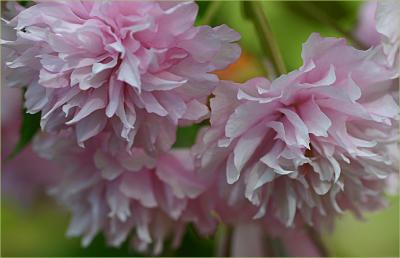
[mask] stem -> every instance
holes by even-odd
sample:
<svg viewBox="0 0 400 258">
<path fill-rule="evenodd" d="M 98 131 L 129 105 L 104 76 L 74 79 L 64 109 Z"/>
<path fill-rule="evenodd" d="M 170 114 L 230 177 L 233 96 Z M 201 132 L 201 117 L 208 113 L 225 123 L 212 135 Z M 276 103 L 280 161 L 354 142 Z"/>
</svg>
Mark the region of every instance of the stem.
<svg viewBox="0 0 400 258">
<path fill-rule="evenodd" d="M 344 29 L 338 24 L 336 20 L 333 19 L 317 6 L 314 3 L 310 2 L 306 3 L 302 2 L 299 2 L 299 7 L 310 16 L 322 23 L 332 28 L 344 36 L 352 41 L 354 46 L 360 49 L 366 49 L 367 47 L 360 41 L 355 37 L 348 31 Z"/>
<path fill-rule="evenodd" d="M 288 257 L 287 251 L 286 251 L 284 246 L 282 242 L 279 238 L 273 238 L 266 233 L 264 233 L 265 251 L 264 249 L 265 255 L 265 256 L 270 257 Z"/>
<path fill-rule="evenodd" d="M 210 1 L 209 5 L 206 11 L 206 12 L 201 20 L 201 24 L 207 25 L 211 23 L 215 15 L 222 4 L 222 1 L 220 0 L 213 0 L 215 1 Z"/>
<path fill-rule="evenodd" d="M 317 231 L 313 228 L 309 226 L 306 226 L 306 230 L 311 240 L 312 240 L 322 256 L 323 257 L 329 257 L 329 254 L 327 249 L 323 243 Z"/>
<path fill-rule="evenodd" d="M 231 255 L 232 242 L 233 230 L 232 226 L 228 225 L 221 224 L 221 234 L 217 251 L 217 256 L 220 257 L 230 257 Z"/>
<path fill-rule="evenodd" d="M 263 11 L 262 3 L 255 1 L 244 1 L 243 4 L 246 17 L 252 21 L 255 27 L 258 34 L 261 45 L 266 55 L 270 58 L 274 68 L 278 76 L 287 73 L 287 71 L 278 45 L 274 37 L 271 29 L 267 19 Z"/>
</svg>

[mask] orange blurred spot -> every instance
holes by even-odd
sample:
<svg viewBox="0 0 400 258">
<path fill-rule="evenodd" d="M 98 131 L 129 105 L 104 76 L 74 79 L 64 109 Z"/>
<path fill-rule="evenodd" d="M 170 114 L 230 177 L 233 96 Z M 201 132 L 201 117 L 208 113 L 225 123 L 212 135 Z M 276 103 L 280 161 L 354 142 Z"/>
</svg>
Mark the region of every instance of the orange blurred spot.
<svg viewBox="0 0 400 258">
<path fill-rule="evenodd" d="M 227 67 L 226 69 L 222 70 L 215 71 L 214 74 L 218 75 L 220 79 L 225 80 L 231 80 L 237 82 L 243 82 L 253 77 L 258 76 L 263 76 L 263 72 L 262 67 L 258 60 L 248 53 L 243 51 L 241 55 L 237 60 L 237 61 Z"/>
</svg>

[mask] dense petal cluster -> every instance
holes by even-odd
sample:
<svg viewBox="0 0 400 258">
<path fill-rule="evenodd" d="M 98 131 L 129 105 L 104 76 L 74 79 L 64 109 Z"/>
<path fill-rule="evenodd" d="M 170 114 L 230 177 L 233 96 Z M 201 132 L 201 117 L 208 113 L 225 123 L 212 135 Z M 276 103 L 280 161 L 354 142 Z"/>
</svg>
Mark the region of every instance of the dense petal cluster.
<svg viewBox="0 0 400 258">
<path fill-rule="evenodd" d="M 64 132 L 64 137 L 44 134 L 37 138 L 35 144 L 35 149 L 42 157 L 56 162 L 65 168 L 65 174 L 63 180 L 50 191 L 52 195 L 72 212 L 73 216 L 68 232 L 68 236 L 83 236 L 82 245 L 87 246 L 97 233 L 103 232 L 109 245 L 118 246 L 125 241 L 128 236 L 133 232 L 132 243 L 137 250 L 146 250 L 151 246 L 157 255 L 162 249 L 162 245 L 165 239 L 175 236 L 174 242 L 178 243 L 187 223 L 193 222 L 200 227 L 198 231 L 209 234 L 215 225 L 202 221 L 201 214 L 195 211 L 197 204 L 193 199 L 205 190 L 206 183 L 195 174 L 189 151 L 185 150 L 175 150 L 162 155 L 156 159 L 149 156 L 141 149 L 134 148 L 130 154 L 124 151 L 124 144 L 110 133 L 103 132 L 87 142 L 85 149 L 75 146 L 71 133 Z"/>
<path fill-rule="evenodd" d="M 110 126 L 118 136 L 126 140 L 130 146 L 142 147 L 151 152 L 159 150 L 165 151 L 174 143 L 177 124 L 201 121 L 208 116 L 209 111 L 206 105 L 207 97 L 218 81 L 217 77 L 209 72 L 223 68 L 235 60 L 240 54 L 240 47 L 232 42 L 239 40 L 240 35 L 224 25 L 213 28 L 206 26 L 193 27 L 198 9 L 196 3 L 190 2 L 81 1 L 39 2 L 21 12 L 7 24 L 16 30 L 16 40 L 3 41 L 3 45 L 13 51 L 13 57 L 7 64 L 11 69 L 28 68 L 33 78 L 27 86 L 25 105 L 30 113 L 42 112 L 41 126 L 46 131 L 57 131 L 66 127 L 74 127 L 79 145 Z"/>
<path fill-rule="evenodd" d="M 242 84 L 219 80 L 214 72 L 227 66 L 238 58 L 241 51 L 236 42 L 241 36 L 225 25 L 216 27 L 194 26 L 198 8 L 195 2 L 137 1 L 61 1 L 41 1 L 26 8 L 14 3 L 7 3 L 8 13 L 3 14 L 2 25 L 2 69 L 6 75 L 2 85 L 26 87 L 24 105 L 29 113 L 41 113 L 42 132 L 35 138 L 34 149 L 40 157 L 58 164 L 57 174 L 49 175 L 55 169 L 49 166 L 38 172 L 32 163 L 46 166 L 51 163 L 33 160 L 30 149 L 3 169 L 14 172 L 10 178 L 24 178 L 30 185 L 53 186 L 49 193 L 72 213 L 68 236 L 82 236 L 82 244 L 87 247 L 98 233 L 103 233 L 109 245 L 119 246 L 128 239 L 137 250 L 160 254 L 167 239 L 177 246 L 188 224 L 193 224 L 201 235 L 214 234 L 220 221 L 232 228 L 232 255 L 270 255 L 263 248 L 263 237 L 279 237 L 290 255 L 317 256 L 321 254 L 308 232 L 309 226 L 332 225 L 335 216 L 349 210 L 360 218 L 365 210 L 374 210 L 385 206 L 384 192 L 388 183 L 395 185 L 399 164 L 399 150 L 397 145 L 399 112 L 398 99 L 400 29 L 400 6 L 398 0 L 370 1 L 363 10 L 357 36 L 372 48 L 364 51 L 349 46 L 344 39 L 322 38 L 314 32 L 304 44 L 302 52 L 303 66 L 272 81 L 262 78 L 254 78 Z M 2 89 L 2 119 L 3 153 L 9 153 L 18 136 L 19 119 L 15 119 L 21 100 L 21 88 Z M 200 130 L 196 144 L 190 149 L 171 149 L 175 141 L 178 126 L 201 122 L 210 116 L 210 125 Z M 248 245 L 248 238 L 254 238 L 252 245 Z M 14 171 L 28 172 L 21 176 Z M 19 188 L 12 183 L 9 188 Z"/>
<path fill-rule="evenodd" d="M 372 210 L 384 205 L 382 194 L 386 182 L 382 179 L 393 173 L 397 173 L 398 165 L 386 151 L 387 143 L 396 140 L 397 134 L 398 105 L 392 95 L 396 88 L 395 72 L 387 67 L 380 47 L 366 51 L 357 50 L 347 45 L 344 39 L 322 38 L 317 34 L 312 34 L 303 47 L 302 57 L 304 63 L 302 67 L 271 82 L 262 78 L 252 79 L 244 84 L 222 83 L 214 92 L 215 97 L 211 101 L 211 128 L 203 132 L 196 149 L 200 170 L 226 171 L 226 179 L 229 184 L 242 185 L 244 195 L 259 209 L 255 217 L 263 217 L 265 213 L 272 214 L 287 226 L 293 225 L 296 214 L 300 214 L 303 220 L 310 224 L 317 224 L 323 216 L 323 222 L 329 222 L 334 215 L 348 209 L 361 216 L 362 210 Z M 241 198 L 234 190 L 232 198 Z"/>
</svg>

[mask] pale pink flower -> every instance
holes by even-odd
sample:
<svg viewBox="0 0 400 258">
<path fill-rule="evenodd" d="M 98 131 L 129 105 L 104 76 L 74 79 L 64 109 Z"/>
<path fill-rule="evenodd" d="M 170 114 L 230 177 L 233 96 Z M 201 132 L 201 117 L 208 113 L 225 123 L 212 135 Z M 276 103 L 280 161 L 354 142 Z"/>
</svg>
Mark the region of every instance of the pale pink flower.
<svg viewBox="0 0 400 258">
<path fill-rule="evenodd" d="M 399 49 L 400 49 L 400 4 L 397 0 L 371 0 L 363 3 L 359 15 L 359 20 L 355 35 L 359 39 L 368 46 L 376 46 L 382 43 L 385 55 L 386 54 L 388 62 L 390 66 L 397 66 L 398 73 L 400 74 L 400 69 L 399 65 L 400 55 Z"/>
<path fill-rule="evenodd" d="M 383 0 L 378 2 L 376 10 L 376 30 L 383 35 L 382 40 L 385 53 L 387 56 L 390 65 L 395 66 L 400 75 L 400 10 L 400 1 L 396 0 Z"/>
<path fill-rule="evenodd" d="M 363 43 L 367 46 L 378 46 L 381 42 L 381 34 L 377 32 L 376 27 L 375 15 L 376 11 L 377 5 L 378 0 L 372 0 L 368 1 L 364 1 L 359 11 L 358 20 L 358 24 L 355 32 L 355 36 Z"/>
<path fill-rule="evenodd" d="M 25 105 L 30 113 L 42 112 L 41 126 L 46 131 L 57 131 L 66 127 L 74 127 L 79 145 L 108 127 L 113 128 L 115 134 L 127 141 L 129 147 L 134 144 L 151 152 L 168 149 L 175 141 L 176 126 L 200 121 L 208 116 L 207 97 L 218 81 L 218 77 L 210 72 L 226 67 L 240 55 L 240 47 L 236 44 L 232 43 L 240 38 L 239 34 L 224 25 L 213 28 L 206 26 L 195 27 L 194 23 L 198 8 L 195 2 L 105 1 L 46 1 L 37 4 L 21 12 L 7 24 L 17 30 L 17 40 L 4 41 L 3 45 L 14 50 L 17 56 L 7 63 L 10 68 L 29 68 L 36 76 L 31 81 L 27 88 Z"/>
<path fill-rule="evenodd" d="M 305 229 L 299 228 L 291 229 L 280 227 L 268 227 L 259 223 L 253 222 L 248 222 L 246 223 L 240 223 L 234 226 L 232 237 L 232 241 L 231 252 L 233 257 L 265 257 L 278 256 L 301 257 L 322 257 L 323 255 L 314 241 L 310 236 Z"/>
<path fill-rule="evenodd" d="M 147 155 L 143 150 L 134 147 L 131 153 L 124 151 L 124 143 L 108 132 L 103 132 L 87 141 L 85 149 L 75 145 L 71 133 L 64 132 L 59 136 L 44 134 L 35 141 L 35 149 L 43 157 L 55 161 L 65 169 L 65 178 L 51 190 L 51 194 L 64 206 L 72 212 L 72 217 L 67 236 L 83 236 L 82 244 L 87 247 L 95 235 L 103 232 L 110 246 L 119 246 L 127 239 L 128 235 L 132 235 L 131 242 L 138 251 L 148 251 L 150 247 L 155 254 L 159 254 L 162 250 L 164 240 L 174 238 L 174 246 L 178 244 L 187 224 L 191 222 L 198 226 L 200 233 L 211 233 L 215 228 L 215 221 L 203 221 L 202 217 L 212 217 L 208 214 L 202 215 L 200 205 L 195 200 L 205 189 L 207 183 L 196 175 L 189 150 L 176 150 L 163 154 L 156 159 Z"/>
<path fill-rule="evenodd" d="M 31 83 L 35 76 L 35 72 L 28 68 L 29 67 L 10 68 L 5 64 L 10 60 L 16 59 L 18 57 L 18 53 L 14 50 L 10 48 L 7 48 L 2 46 L 1 51 L 1 73 L 2 71 L 1 81 L 2 87 L 12 87 L 20 85 L 27 85 Z M 12 41 L 16 40 L 16 32 L 9 24 L 7 20 L 11 19 L 16 16 L 19 12 L 25 9 L 15 1 L 9 1 L 7 2 L 2 2 L 1 17 L 3 18 L 1 21 L 1 40 L 4 42 Z M 14 92 L 21 92 L 18 90 L 14 90 Z M 3 99 L 6 101 L 8 99 Z M 20 102 L 17 103 L 21 104 Z"/>
<path fill-rule="evenodd" d="M 266 245 L 266 240 L 264 236 L 264 230 L 259 224 L 255 223 L 239 223 L 234 226 L 232 236 L 232 242 L 231 249 L 232 257 L 264 257 L 268 256 Z"/>
<path fill-rule="evenodd" d="M 16 85 L 26 85 L 32 80 L 29 69 L 25 68 L 13 69 L 8 68 L 5 64 L 5 60 L 9 60 L 15 58 L 16 54 L 13 50 L 2 51 L 1 56 L 2 60 L 1 95 L 1 157 L 2 161 L 1 174 L 1 185 L 3 197 L 7 200 L 15 201 L 19 205 L 26 208 L 34 204 L 37 199 L 45 195 L 45 191 L 50 185 L 55 183 L 60 176 L 55 167 L 51 162 L 40 158 L 32 151 L 31 146 L 26 147 L 24 150 L 11 160 L 7 159 L 17 144 L 20 136 L 20 130 L 22 119 L 23 99 L 23 92 L 20 88 L 9 88 Z M 1 16 L 5 19 L 10 19 L 25 9 L 16 2 L 11 1 L 9 2 L 2 2 Z M 1 20 L 1 38 L 4 40 L 16 40 L 15 31 L 7 25 L 5 20 Z"/>
<path fill-rule="evenodd" d="M 388 60 L 388 64 L 392 66 L 396 64 L 396 54 L 397 56 L 397 60 L 400 60 L 399 51 L 399 35 L 400 21 L 398 17 L 400 14 L 398 11 L 400 7 L 394 2 L 382 0 L 373 0 L 364 2 L 359 14 L 359 24 L 357 28 L 356 35 L 360 40 L 368 46 L 375 46 L 382 44 L 383 48 Z M 388 187 L 387 192 L 391 194 L 396 194 L 399 190 L 399 173 L 395 174 L 391 174 L 387 179 Z M 387 154 L 392 155 L 392 159 L 398 164 L 398 157 L 399 153 L 398 148 L 398 144 L 396 142 L 387 145 Z M 398 99 L 398 91 L 393 91 L 393 96 Z M 398 65 L 398 71 L 400 76 L 400 68 Z M 379 4 L 379 9 L 377 10 Z"/>
<path fill-rule="evenodd" d="M 7 200 L 15 201 L 19 205 L 26 208 L 34 204 L 37 199 L 44 196 L 46 190 L 50 185 L 55 183 L 60 178 L 60 174 L 53 163 L 40 158 L 32 151 L 31 146 L 28 146 L 15 157 L 7 161 L 7 159 L 16 146 L 20 136 L 20 130 L 22 119 L 22 97 L 23 93 L 21 89 L 15 88 L 9 88 L 2 84 L 1 87 L 1 154 L 1 189 L 3 197 Z"/>
<path fill-rule="evenodd" d="M 386 151 L 387 144 L 394 141 L 397 136 L 398 105 L 392 96 L 396 90 L 395 71 L 386 67 L 386 61 L 380 47 L 365 51 L 357 50 L 347 45 L 344 39 L 322 38 L 317 34 L 312 34 L 303 47 L 302 57 L 305 64 L 300 68 L 271 82 L 262 78 L 257 78 L 242 84 L 223 82 L 214 92 L 215 97 L 211 101 L 211 128 L 201 133 L 200 139 L 194 150 L 197 156 L 200 172 L 205 173 L 212 171 L 216 173 L 225 172 L 227 182 L 238 188 L 259 209 L 254 218 L 260 218 L 267 214 L 274 216 L 287 226 L 292 226 L 297 215 L 310 224 L 330 223 L 336 214 L 349 210 L 361 217 L 363 210 L 373 210 L 384 206 L 382 194 L 386 177 L 398 170 L 398 166 Z M 240 200 L 243 196 L 232 190 L 229 200 Z"/>
</svg>

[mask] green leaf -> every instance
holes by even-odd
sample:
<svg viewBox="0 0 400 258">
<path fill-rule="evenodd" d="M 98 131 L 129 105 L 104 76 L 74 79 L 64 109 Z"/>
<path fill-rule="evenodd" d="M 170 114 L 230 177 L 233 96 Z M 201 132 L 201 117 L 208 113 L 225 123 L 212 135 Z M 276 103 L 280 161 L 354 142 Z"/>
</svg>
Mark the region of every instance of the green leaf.
<svg viewBox="0 0 400 258">
<path fill-rule="evenodd" d="M 177 138 L 173 148 L 180 148 L 191 147 L 195 142 L 198 131 L 201 127 L 201 125 L 194 125 L 190 126 L 184 127 L 179 127 L 177 131 Z"/>
<path fill-rule="evenodd" d="M 25 7 L 26 6 L 27 6 L 30 1 L 26 0 L 25 0 L 18 1 L 19 4 Z"/>
<path fill-rule="evenodd" d="M 8 157 L 7 160 L 9 160 L 13 158 L 19 154 L 24 148 L 28 146 L 39 129 L 40 127 L 40 123 L 41 113 L 32 114 L 26 113 L 26 109 L 23 109 L 23 118 L 20 130 L 20 137 L 18 142 L 12 152 Z"/>
<path fill-rule="evenodd" d="M 212 257 L 215 255 L 214 251 L 216 247 L 215 236 L 205 237 L 198 234 L 195 228 L 192 224 L 189 224 L 186 229 L 187 229 L 183 238 L 181 244 L 178 249 L 172 250 L 167 248 L 163 255 L 171 257 Z"/>
</svg>

